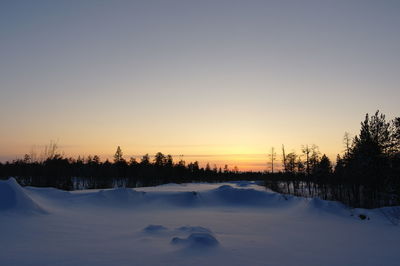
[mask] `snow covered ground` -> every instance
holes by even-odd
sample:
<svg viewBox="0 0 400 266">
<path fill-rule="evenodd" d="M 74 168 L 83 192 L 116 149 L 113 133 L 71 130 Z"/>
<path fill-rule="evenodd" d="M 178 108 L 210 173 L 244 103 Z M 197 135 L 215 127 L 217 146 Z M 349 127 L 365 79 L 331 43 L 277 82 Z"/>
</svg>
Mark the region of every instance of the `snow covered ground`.
<svg viewBox="0 0 400 266">
<path fill-rule="evenodd" d="M 253 182 L 238 182 L 218 184 L 189 184 L 183 185 L 171 184 L 147 188 L 98 190 L 67 192 L 51 188 L 20 187 L 13 179 L 0 182 L 0 265 L 285 265 L 400 265 L 400 227 L 390 223 L 379 210 L 351 210 L 338 203 L 280 195 L 266 190 Z M 360 220 L 359 214 L 367 215 L 368 219 Z"/>
</svg>

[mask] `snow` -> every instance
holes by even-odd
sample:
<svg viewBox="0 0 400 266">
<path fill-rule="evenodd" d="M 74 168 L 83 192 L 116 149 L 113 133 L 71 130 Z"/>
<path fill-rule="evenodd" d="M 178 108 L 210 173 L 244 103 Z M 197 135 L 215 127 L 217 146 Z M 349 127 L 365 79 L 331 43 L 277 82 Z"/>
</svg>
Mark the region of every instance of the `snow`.
<svg viewBox="0 0 400 266">
<path fill-rule="evenodd" d="M 282 195 L 266 190 L 256 183 L 248 181 L 213 184 L 195 183 L 180 185 L 170 184 L 149 188 L 92 190 L 68 192 L 50 188 L 20 187 L 13 178 L 0 183 L 0 265 L 364 265 L 398 265 L 400 258 L 398 247 L 400 236 L 400 227 L 393 225 L 380 209 L 370 210 L 348 208 L 340 203 Z M 361 220 L 359 215 L 365 215 L 368 219 Z M 386 214 L 392 208 L 384 208 Z"/>
<path fill-rule="evenodd" d="M 37 204 L 26 194 L 24 189 L 17 183 L 15 179 L 12 178 L 6 181 L 1 181 L 0 186 L 0 211 L 7 211 L 21 213 L 47 213 Z"/>
<path fill-rule="evenodd" d="M 146 233 L 151 233 L 149 234 L 164 232 L 168 229 L 167 228 L 161 225 L 149 225 L 142 230 Z"/>
<path fill-rule="evenodd" d="M 217 239 L 210 233 L 206 233 L 202 232 L 203 233 L 192 233 L 186 238 L 174 237 L 171 241 L 172 244 L 177 245 L 181 245 L 187 248 L 194 249 L 205 248 L 209 248 L 213 247 L 218 246 L 219 243 Z"/>
</svg>

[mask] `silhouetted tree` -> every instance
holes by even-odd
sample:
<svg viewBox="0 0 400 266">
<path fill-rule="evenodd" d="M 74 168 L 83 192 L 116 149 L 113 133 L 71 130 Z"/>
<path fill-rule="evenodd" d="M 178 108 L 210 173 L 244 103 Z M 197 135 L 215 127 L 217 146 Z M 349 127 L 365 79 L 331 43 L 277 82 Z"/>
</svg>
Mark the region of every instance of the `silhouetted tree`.
<svg viewBox="0 0 400 266">
<path fill-rule="evenodd" d="M 271 173 L 274 173 L 274 162 L 276 158 L 276 154 L 274 150 L 274 147 L 271 148 L 271 153 L 269 155 L 271 162 Z"/>
<path fill-rule="evenodd" d="M 332 172 L 332 164 L 329 158 L 328 158 L 324 153 L 314 169 L 314 173 L 318 176 L 323 177 L 328 177 Z"/>
<path fill-rule="evenodd" d="M 141 159 L 141 163 L 139 164 L 144 165 L 149 165 L 150 163 L 150 158 L 148 154 L 144 154 L 146 155 L 143 155 Z"/>
<path fill-rule="evenodd" d="M 302 152 L 306 157 L 306 174 L 309 175 L 310 175 L 310 161 L 309 157 L 310 157 L 311 150 L 308 145 L 302 147 Z"/>
<path fill-rule="evenodd" d="M 154 160 L 154 165 L 158 167 L 161 167 L 165 165 L 166 163 L 166 158 L 164 154 L 160 152 L 159 152 L 155 155 Z"/>
<path fill-rule="evenodd" d="M 285 167 L 286 165 L 285 169 L 287 173 L 294 174 L 296 172 L 297 166 L 297 160 L 298 156 L 293 151 L 285 156 L 286 160 Z"/>
<path fill-rule="evenodd" d="M 120 147 L 121 146 L 118 146 L 116 151 L 114 155 L 114 163 L 118 163 L 124 160 L 123 157 L 123 153 Z"/>
</svg>

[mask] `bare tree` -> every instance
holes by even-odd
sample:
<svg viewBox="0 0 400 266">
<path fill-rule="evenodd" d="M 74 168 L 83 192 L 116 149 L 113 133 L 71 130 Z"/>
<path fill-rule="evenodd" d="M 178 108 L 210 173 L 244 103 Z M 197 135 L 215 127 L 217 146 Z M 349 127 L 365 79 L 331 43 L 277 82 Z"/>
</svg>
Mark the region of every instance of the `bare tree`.
<svg viewBox="0 0 400 266">
<path fill-rule="evenodd" d="M 345 132 L 343 138 L 343 143 L 345 147 L 345 157 L 347 158 L 349 156 L 351 145 L 351 140 L 352 142 L 350 134 L 347 132 Z"/>
<path fill-rule="evenodd" d="M 271 154 L 270 152 L 269 156 L 271 160 L 271 172 L 274 173 L 274 162 L 276 158 L 276 153 L 274 151 L 274 147 L 271 148 Z"/>
<path fill-rule="evenodd" d="M 309 148 L 308 143 L 305 147 L 303 144 L 302 148 L 302 152 L 306 157 L 306 174 L 309 175 L 310 173 L 310 158 L 311 148 Z"/>
<path fill-rule="evenodd" d="M 287 161 L 286 157 L 285 148 L 283 144 L 282 145 L 282 160 L 284 168 L 285 173 L 287 170 Z"/>
<path fill-rule="evenodd" d="M 42 162 L 48 159 L 53 159 L 58 156 L 60 156 L 60 154 L 58 152 L 58 146 L 57 142 L 55 142 L 51 140 L 49 144 L 50 145 L 45 145 L 45 146 L 42 152 L 41 151 L 40 161 L 42 161 Z"/>
<path fill-rule="evenodd" d="M 38 159 L 37 149 L 36 145 L 35 145 L 31 147 L 30 152 L 29 154 L 31 159 L 30 161 L 33 162 L 38 162 L 39 158 Z"/>
</svg>

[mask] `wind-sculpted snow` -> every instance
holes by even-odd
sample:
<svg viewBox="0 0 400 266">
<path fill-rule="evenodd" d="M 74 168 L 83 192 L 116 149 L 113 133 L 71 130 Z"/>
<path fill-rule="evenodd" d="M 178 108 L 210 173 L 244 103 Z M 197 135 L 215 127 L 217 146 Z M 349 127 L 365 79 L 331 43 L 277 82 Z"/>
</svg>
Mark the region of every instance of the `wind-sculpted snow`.
<svg viewBox="0 0 400 266">
<path fill-rule="evenodd" d="M 168 207 L 187 208 L 228 206 L 259 207 L 273 207 L 289 205 L 297 200 L 292 197 L 283 197 L 282 195 L 264 190 L 265 191 L 244 187 L 234 187 L 230 185 L 223 185 L 214 189 L 198 191 L 152 191 L 146 192 L 139 189 L 125 188 L 107 189 L 103 190 L 67 192 L 43 188 L 39 189 L 29 188 L 30 193 L 55 204 L 62 205 L 66 207 L 75 207 L 83 205 L 92 205 L 98 207 L 127 208 L 135 208 L 158 207 L 163 208 Z"/>
<path fill-rule="evenodd" d="M 211 234 L 202 232 L 203 233 L 192 233 L 187 237 L 185 238 L 175 237 L 171 240 L 171 244 L 183 246 L 183 247 L 192 249 L 207 248 L 215 247 L 219 245 L 219 243 L 217 239 Z"/>
<path fill-rule="evenodd" d="M 167 231 L 168 229 L 165 227 L 161 225 L 149 225 L 143 229 L 143 232 L 153 234 L 162 233 Z"/>
<path fill-rule="evenodd" d="M 249 187 L 255 185 L 256 185 L 258 184 L 254 181 L 232 181 L 229 183 L 234 184 L 239 187 Z"/>
<path fill-rule="evenodd" d="M 4 211 L 22 213 L 38 213 L 43 214 L 47 212 L 35 202 L 30 197 L 26 192 L 24 188 L 19 185 L 14 178 L 11 178 L 6 181 L 0 181 L 0 212 Z"/>
<path fill-rule="evenodd" d="M 44 204 L 57 205 L 74 208 L 84 205 L 90 205 L 103 208 L 107 207 L 116 208 L 182 208 L 213 207 L 235 207 L 239 206 L 244 207 L 281 208 L 289 207 L 304 202 L 308 202 L 309 209 L 332 211 L 337 212 L 339 209 L 347 211 L 344 205 L 334 202 L 323 201 L 319 199 L 313 199 L 309 200 L 288 195 L 283 195 L 265 190 L 247 188 L 254 183 L 244 182 L 245 186 L 239 182 L 219 186 L 213 189 L 196 191 L 141 191 L 141 188 L 134 189 L 130 188 L 122 188 L 98 190 L 93 190 L 68 192 L 50 188 L 28 188 L 29 194 Z M 11 208 L 12 203 L 15 191 L 23 191 L 19 193 L 24 195 L 25 201 L 30 201 L 37 205 L 14 180 L 10 179 L 12 181 L 2 181 L 4 184 L 13 183 L 13 189 L 5 189 L 10 185 L 4 185 L 2 196 L 8 199 L 1 202 L 0 209 Z M 174 183 L 173 186 L 179 186 Z M 166 188 L 165 184 L 162 188 Z"/>
<path fill-rule="evenodd" d="M 92 195 L 91 202 L 95 204 L 97 200 L 107 205 L 112 205 L 120 203 L 120 206 L 139 207 L 145 205 L 180 207 L 190 208 L 197 207 L 228 206 L 235 206 L 239 205 L 251 207 L 258 206 L 272 206 L 284 204 L 288 204 L 289 200 L 281 195 L 276 193 L 245 188 L 235 188 L 229 185 L 223 185 L 213 190 L 205 191 L 159 192 L 140 192 L 133 189 L 120 189 L 106 190 L 98 192 L 99 195 Z"/>
<path fill-rule="evenodd" d="M 188 233 L 211 233 L 211 230 L 207 228 L 199 226 L 184 226 L 177 228 L 176 231 Z"/>
<path fill-rule="evenodd" d="M 99 200 L 99 202 L 113 206 L 131 206 L 135 204 L 143 203 L 144 202 L 144 198 L 143 197 L 145 193 L 135 191 L 135 190 L 128 188 L 115 188 L 117 189 L 107 190 L 102 190 L 97 193 L 94 198 L 92 202 L 96 204 L 96 200 Z"/>
<path fill-rule="evenodd" d="M 244 181 L 215 184 L 200 183 L 180 184 L 168 184 L 157 187 L 131 189 L 127 188 L 77 191 L 70 192 L 49 188 L 20 187 L 13 178 L 7 181 L 0 181 L 0 265 L 57 265 L 61 266 L 84 265 L 175 265 L 179 266 L 188 265 L 269 265 L 284 266 L 289 265 L 310 266 L 329 265 L 397 266 L 400 259 L 398 244 L 400 237 L 398 222 L 399 207 L 394 207 L 370 210 L 349 208 L 337 202 L 283 195 L 269 191 L 253 182 Z M 49 215 L 24 215 L 31 213 L 45 213 Z"/>
<path fill-rule="evenodd" d="M 349 209 L 341 203 L 326 201 L 317 198 L 309 199 L 295 197 L 287 195 L 283 195 L 265 190 L 262 190 L 246 187 L 255 183 L 246 182 L 237 182 L 230 184 L 225 184 L 210 190 L 192 191 L 154 191 L 146 192 L 139 189 L 125 188 L 107 189 L 101 190 L 68 192 L 50 188 L 23 188 L 12 178 L 6 181 L 0 181 L 0 211 L 11 210 L 21 212 L 27 212 L 46 213 L 45 209 L 41 205 L 58 206 L 69 208 L 75 208 L 89 205 L 101 208 L 126 208 L 130 209 L 139 208 L 189 208 L 212 207 L 243 207 L 282 208 L 300 205 L 307 206 L 307 210 L 313 212 L 324 212 L 347 216 L 349 213 Z M 171 186 L 179 186 L 175 184 Z"/>
<path fill-rule="evenodd" d="M 339 202 L 330 201 L 322 200 L 318 198 L 313 198 L 309 200 L 308 207 L 309 211 L 314 212 L 323 213 L 327 213 L 335 215 L 343 215 L 348 216 L 350 214 L 349 209 L 348 207 L 347 207 L 343 204 Z"/>
<path fill-rule="evenodd" d="M 182 226 L 174 229 L 170 229 L 162 225 L 158 225 L 150 224 L 143 229 L 142 233 L 148 236 L 152 237 L 156 236 L 158 241 L 159 241 L 161 237 L 165 239 L 164 243 L 165 245 L 169 242 L 165 241 L 171 237 L 169 243 L 178 247 L 179 248 L 196 250 L 197 249 L 212 248 L 218 246 L 219 242 L 211 230 L 207 228 L 200 226 Z"/>
<path fill-rule="evenodd" d="M 288 203 L 288 199 L 279 194 L 270 192 L 257 190 L 253 189 L 243 188 L 235 188 L 229 185 L 223 185 L 211 191 L 202 194 L 202 199 L 203 197 L 205 203 L 211 205 L 215 204 L 224 205 L 229 205 L 236 206 L 240 205 L 245 206 L 274 206 Z"/>
</svg>

